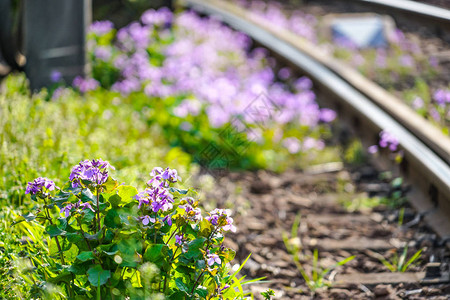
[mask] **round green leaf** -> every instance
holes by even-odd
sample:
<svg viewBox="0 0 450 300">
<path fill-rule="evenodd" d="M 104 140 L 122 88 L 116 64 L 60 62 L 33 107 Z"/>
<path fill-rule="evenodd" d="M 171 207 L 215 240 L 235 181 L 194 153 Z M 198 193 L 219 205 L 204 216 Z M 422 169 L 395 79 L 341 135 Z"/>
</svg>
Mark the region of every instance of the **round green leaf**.
<svg viewBox="0 0 450 300">
<path fill-rule="evenodd" d="M 110 270 L 103 270 L 101 266 L 99 265 L 94 265 L 96 266 L 90 268 L 87 272 L 89 282 L 94 286 L 100 286 L 107 283 L 108 280 L 111 276 Z"/>
</svg>

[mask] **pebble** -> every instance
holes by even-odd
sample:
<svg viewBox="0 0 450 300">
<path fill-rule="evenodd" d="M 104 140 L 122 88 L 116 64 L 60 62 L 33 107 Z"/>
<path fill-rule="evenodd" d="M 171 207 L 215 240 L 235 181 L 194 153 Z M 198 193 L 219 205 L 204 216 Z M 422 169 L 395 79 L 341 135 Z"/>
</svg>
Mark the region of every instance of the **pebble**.
<svg viewBox="0 0 450 300">
<path fill-rule="evenodd" d="M 391 294 L 392 290 L 392 286 L 390 285 L 384 285 L 380 284 L 376 286 L 373 291 L 376 297 L 386 296 L 387 295 Z"/>
<path fill-rule="evenodd" d="M 334 288 L 330 290 L 330 298 L 333 299 L 351 299 L 351 293 L 350 291 L 345 289 Z"/>
</svg>

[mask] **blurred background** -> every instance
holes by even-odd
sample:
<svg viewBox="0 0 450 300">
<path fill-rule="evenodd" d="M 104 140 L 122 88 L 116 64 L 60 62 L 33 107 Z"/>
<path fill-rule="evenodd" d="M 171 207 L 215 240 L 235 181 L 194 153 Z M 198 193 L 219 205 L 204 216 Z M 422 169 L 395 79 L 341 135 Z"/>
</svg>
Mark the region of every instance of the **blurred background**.
<svg viewBox="0 0 450 300">
<path fill-rule="evenodd" d="M 118 29 L 137 19 L 146 10 L 150 8 L 159 8 L 163 6 L 171 7 L 171 1 L 158 0 L 154 1 L 136 0 L 44 0 L 38 1 L 16 0 L 0 0 L 0 78 L 4 77 L 13 70 L 25 71 L 30 81 L 31 90 L 37 90 L 41 88 L 50 86 L 56 70 L 66 82 L 72 82 L 76 76 L 83 75 L 87 72 L 85 52 L 86 39 L 85 35 L 91 21 L 107 19 L 113 22 Z"/>
</svg>

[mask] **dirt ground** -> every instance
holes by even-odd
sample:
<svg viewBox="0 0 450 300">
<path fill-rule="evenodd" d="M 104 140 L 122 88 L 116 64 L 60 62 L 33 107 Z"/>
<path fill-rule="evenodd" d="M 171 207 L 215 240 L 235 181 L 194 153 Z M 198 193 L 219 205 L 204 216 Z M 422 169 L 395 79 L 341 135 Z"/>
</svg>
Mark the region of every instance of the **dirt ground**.
<svg viewBox="0 0 450 300">
<path fill-rule="evenodd" d="M 392 192 L 388 184 L 376 179 L 377 173 L 373 168 L 367 166 L 355 169 L 345 168 L 339 171 L 311 174 L 297 170 L 292 170 L 278 175 L 266 171 L 222 174 L 216 178 L 218 183 L 213 191 L 208 192 L 205 199 L 215 201 L 218 207 L 231 208 L 238 231 L 227 236 L 226 244 L 237 251 L 236 262 L 242 262 L 250 254 L 252 255 L 243 268 L 243 273 L 249 278 L 266 277 L 266 282 L 259 284 L 251 284 L 250 289 L 255 293 L 256 299 L 262 299 L 259 293 L 270 287 L 275 291 L 275 299 L 450 299 L 450 284 L 422 285 L 418 282 L 393 284 L 388 282 L 377 284 L 365 284 L 354 282 L 339 282 L 339 276 L 346 274 L 391 272 L 380 261 L 381 256 L 394 262 L 396 250 L 400 254 L 408 244 L 408 259 L 419 249 L 423 249 L 420 259 L 414 262 L 408 272 L 417 272 L 424 271 L 425 265 L 431 261 L 441 262 L 441 268 L 447 270 L 450 256 L 449 250 L 442 246 L 440 240 L 421 222 L 414 222 L 415 212 L 406 205 L 403 214 L 402 226 L 399 225 L 399 210 L 382 205 L 372 209 L 365 207 L 352 212 L 344 208 L 343 203 L 349 204 L 354 199 L 358 199 L 373 195 L 383 196 Z M 355 255 L 354 259 L 344 265 L 332 270 L 324 278 L 330 282 L 331 286 L 317 289 L 315 293 L 311 292 L 283 242 L 283 235 L 287 236 L 289 245 L 297 245 L 300 265 L 310 274 L 313 268 L 313 251 L 318 248 L 319 266 L 330 267 L 338 261 Z M 297 236 L 290 236 L 296 216 L 300 216 L 300 224 L 296 232 Z"/>
</svg>

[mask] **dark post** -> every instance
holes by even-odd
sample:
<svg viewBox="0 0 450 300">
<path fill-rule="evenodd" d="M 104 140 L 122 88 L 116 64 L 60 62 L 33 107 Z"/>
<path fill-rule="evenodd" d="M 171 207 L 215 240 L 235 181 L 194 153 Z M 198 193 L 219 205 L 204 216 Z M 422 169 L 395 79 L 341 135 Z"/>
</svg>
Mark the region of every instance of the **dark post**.
<svg viewBox="0 0 450 300">
<path fill-rule="evenodd" d="M 86 70 L 86 57 L 85 52 L 86 29 L 91 19 L 91 0 L 25 0 L 24 15 L 24 53 L 27 59 L 25 71 L 30 81 L 31 90 L 35 90 L 52 84 L 52 77 L 59 77 L 55 74 L 61 74 L 63 79 L 70 84 L 75 77 L 80 75 L 84 75 Z"/>
</svg>

